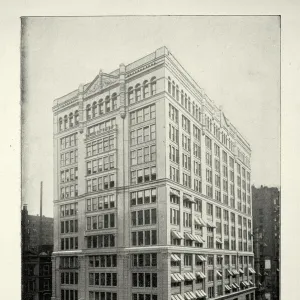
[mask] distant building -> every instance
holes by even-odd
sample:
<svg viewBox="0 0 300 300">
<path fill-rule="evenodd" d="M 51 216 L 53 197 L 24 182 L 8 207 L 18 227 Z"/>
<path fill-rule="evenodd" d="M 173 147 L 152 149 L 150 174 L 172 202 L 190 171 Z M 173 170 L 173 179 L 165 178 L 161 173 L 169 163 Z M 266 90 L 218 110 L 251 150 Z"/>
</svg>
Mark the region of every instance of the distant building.
<svg viewBox="0 0 300 300">
<path fill-rule="evenodd" d="M 42 222 L 41 221 L 40 216 L 29 215 L 25 204 L 22 211 L 21 227 L 22 233 L 22 300 L 51 300 L 52 265 L 51 262 L 51 257 L 53 250 L 53 218 L 42 217 Z M 42 230 L 40 230 L 40 224 L 42 224 Z M 41 232 L 41 237 L 39 240 L 39 235 Z"/>
<path fill-rule="evenodd" d="M 269 188 L 263 186 L 259 188 L 252 187 L 253 207 L 253 222 L 254 242 L 255 266 L 257 274 L 256 279 L 257 280 L 256 284 L 258 287 L 256 299 L 263 299 L 278 300 L 280 292 L 280 242 L 280 191 L 274 187 Z"/>
</svg>

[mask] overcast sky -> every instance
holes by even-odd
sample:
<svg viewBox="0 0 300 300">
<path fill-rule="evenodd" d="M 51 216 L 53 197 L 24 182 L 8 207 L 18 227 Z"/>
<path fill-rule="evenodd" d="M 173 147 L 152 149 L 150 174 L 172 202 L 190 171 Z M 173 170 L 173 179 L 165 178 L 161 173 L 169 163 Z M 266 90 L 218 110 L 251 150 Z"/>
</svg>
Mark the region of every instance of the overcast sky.
<svg viewBox="0 0 300 300">
<path fill-rule="evenodd" d="M 255 185 L 280 186 L 280 22 L 278 17 L 215 17 L 126 17 L 82 18 L 35 18 L 27 19 L 23 37 L 23 105 L 22 202 L 28 204 L 29 214 L 39 214 L 39 195 L 40 181 L 44 181 L 44 202 L 43 215 L 52 216 L 53 198 L 53 128 L 52 108 L 53 100 L 78 88 L 79 84 L 91 82 L 101 69 L 108 73 L 118 68 L 120 63 L 128 64 L 154 51 L 162 46 L 166 46 L 170 51 L 216 104 L 222 106 L 226 116 L 251 144 L 252 152 L 252 183 Z"/>
</svg>

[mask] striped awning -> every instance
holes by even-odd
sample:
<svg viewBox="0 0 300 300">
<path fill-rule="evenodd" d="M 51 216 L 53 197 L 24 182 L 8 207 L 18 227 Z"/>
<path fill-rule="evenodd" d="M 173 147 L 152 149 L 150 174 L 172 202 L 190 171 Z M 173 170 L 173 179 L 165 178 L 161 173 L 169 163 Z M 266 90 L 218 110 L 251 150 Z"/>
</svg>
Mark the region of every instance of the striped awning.
<svg viewBox="0 0 300 300">
<path fill-rule="evenodd" d="M 180 197 L 180 192 L 176 190 L 171 188 L 170 190 L 170 194 L 173 195 Z"/>
<path fill-rule="evenodd" d="M 241 281 L 243 282 L 240 283 L 242 287 L 246 287 L 248 286 L 244 283 L 246 282 Z"/>
<path fill-rule="evenodd" d="M 183 239 L 184 238 L 183 234 L 177 231 L 173 230 L 172 233 L 173 237 L 177 239 Z"/>
<path fill-rule="evenodd" d="M 196 216 L 194 217 L 195 223 L 197 223 L 199 225 L 203 227 L 207 225 L 206 224 L 200 216 Z"/>
<path fill-rule="evenodd" d="M 223 243 L 221 239 L 220 238 L 216 238 L 216 242 L 222 244 Z"/>
<path fill-rule="evenodd" d="M 239 272 L 238 271 L 234 269 L 235 270 L 232 270 L 233 275 L 239 275 Z"/>
<path fill-rule="evenodd" d="M 179 273 L 175 273 L 171 274 L 171 281 L 174 282 L 179 282 L 184 281 L 184 277 Z"/>
<path fill-rule="evenodd" d="M 233 272 L 228 269 L 227 268 L 227 272 L 228 272 L 230 276 L 233 276 Z"/>
<path fill-rule="evenodd" d="M 199 271 L 201 272 L 196 272 L 196 276 L 200 277 L 202 279 L 206 278 L 206 276 L 203 272 Z"/>
<path fill-rule="evenodd" d="M 198 298 L 202 298 L 206 297 L 206 293 L 202 290 L 196 290 L 195 293 L 196 294 Z"/>
<path fill-rule="evenodd" d="M 190 233 L 186 232 L 184 233 L 186 238 L 193 241 L 196 241 L 196 239 L 195 235 L 194 235 Z"/>
<path fill-rule="evenodd" d="M 200 243 L 204 243 L 205 242 L 203 238 L 199 235 L 194 235 L 196 239 L 197 242 Z"/>
<path fill-rule="evenodd" d="M 254 269 L 249 267 L 249 271 L 251 274 L 255 274 L 256 273 Z"/>
<path fill-rule="evenodd" d="M 189 195 L 185 194 L 183 194 L 183 199 L 186 200 L 190 201 L 191 202 L 195 203 L 194 199 Z"/>
<path fill-rule="evenodd" d="M 245 283 L 248 288 L 250 285 L 250 284 L 246 281 L 243 282 Z"/>
<path fill-rule="evenodd" d="M 196 256 L 201 262 L 205 262 L 206 260 L 206 258 L 202 255 L 196 255 Z"/>
<path fill-rule="evenodd" d="M 171 254 L 171 259 L 172 261 L 176 261 L 176 262 L 181 260 L 179 256 L 176 254 Z"/>
<path fill-rule="evenodd" d="M 184 300 L 184 299 L 181 294 L 177 294 L 175 295 L 171 295 L 171 300 Z"/>
<path fill-rule="evenodd" d="M 225 285 L 225 289 L 228 291 L 232 290 L 230 289 L 232 288 L 228 285 Z"/>
<path fill-rule="evenodd" d="M 188 300 L 197 299 L 197 297 L 195 293 L 190 291 L 189 292 L 185 292 L 184 294 L 184 298 Z"/>
<path fill-rule="evenodd" d="M 217 227 L 210 221 L 206 221 L 207 226 L 213 228 Z"/>
<path fill-rule="evenodd" d="M 232 287 L 235 289 L 239 289 L 239 287 L 236 283 L 232 283 Z"/>
<path fill-rule="evenodd" d="M 239 272 L 240 274 L 244 274 L 244 271 L 241 269 L 239 269 Z"/>
<path fill-rule="evenodd" d="M 250 280 L 249 279 L 249 284 L 253 286 L 254 286 L 254 283 Z"/>
<path fill-rule="evenodd" d="M 219 277 L 223 277 L 222 276 L 221 272 L 217 270 L 216 272 Z"/>
<path fill-rule="evenodd" d="M 189 293 L 192 298 L 192 299 L 196 299 L 197 297 L 195 293 L 191 291 Z"/>
<path fill-rule="evenodd" d="M 195 280 L 196 278 L 194 274 L 190 272 L 187 272 L 183 274 L 185 280 Z"/>
</svg>

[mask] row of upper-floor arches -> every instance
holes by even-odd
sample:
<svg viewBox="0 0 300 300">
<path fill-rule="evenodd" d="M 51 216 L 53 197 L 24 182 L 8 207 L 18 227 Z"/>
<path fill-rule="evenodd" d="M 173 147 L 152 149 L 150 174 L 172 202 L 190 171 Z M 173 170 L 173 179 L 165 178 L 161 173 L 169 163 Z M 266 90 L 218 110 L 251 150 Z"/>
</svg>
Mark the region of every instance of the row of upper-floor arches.
<svg viewBox="0 0 300 300">
<path fill-rule="evenodd" d="M 86 120 L 89 120 L 103 114 L 108 113 L 117 109 L 118 107 L 118 96 L 116 92 L 111 95 L 107 95 L 106 97 L 92 103 L 86 105 L 85 112 L 86 116 Z M 153 77 L 149 80 L 145 80 L 142 84 L 138 83 L 134 86 L 136 87 L 131 86 L 127 89 L 127 93 L 128 103 L 132 104 L 141 100 L 147 98 L 156 94 L 156 81 L 157 83 L 156 77 Z"/>
<path fill-rule="evenodd" d="M 182 89 L 180 89 L 178 84 L 176 84 L 174 80 L 168 75 L 167 85 L 167 89 L 169 94 L 175 99 L 195 118 L 201 123 L 201 106 L 194 101 L 191 102 L 190 96 L 188 96 L 186 92 Z M 222 131 L 220 126 L 219 126 L 213 121 L 212 117 L 206 113 L 202 115 L 203 120 L 202 120 L 207 130 L 216 136 L 216 138 L 232 151 L 234 151 L 234 144 L 233 140 L 229 138 L 228 134 Z"/>
<path fill-rule="evenodd" d="M 216 137 L 217 141 L 218 140 L 227 148 L 232 152 L 234 152 L 234 142 L 224 130 L 209 116 L 206 113 L 204 116 L 204 122 L 207 130 Z"/>
<path fill-rule="evenodd" d="M 108 113 L 117 109 L 119 105 L 118 104 L 118 96 L 115 91 L 112 95 L 108 95 L 104 98 L 98 100 L 88 104 L 85 107 L 85 119 L 88 120 L 92 119 L 103 114 Z M 157 90 L 157 79 L 154 75 L 150 80 L 144 80 L 143 83 L 137 83 L 134 87 L 130 86 L 127 90 L 127 95 L 128 103 L 132 104 L 141 100 L 147 98 L 156 94 Z M 75 113 L 71 113 L 59 118 L 59 132 L 73 127 L 79 124 L 79 113 L 77 109 Z"/>
<path fill-rule="evenodd" d="M 189 95 L 182 89 L 180 89 L 179 85 L 174 82 L 169 75 L 167 82 L 167 89 L 169 94 L 186 109 L 189 113 L 193 115 L 194 118 L 200 122 L 201 122 L 201 107 L 195 101 L 191 101 L 191 99 Z"/>
<path fill-rule="evenodd" d="M 64 115 L 64 117 L 60 117 L 59 120 L 59 131 L 62 131 L 73 127 L 78 125 L 79 123 L 79 111 L 77 110 L 73 113 L 74 112 L 70 112 L 69 114 Z"/>
<path fill-rule="evenodd" d="M 127 91 L 128 99 L 128 103 L 129 105 L 147 98 L 156 94 L 157 90 L 157 80 L 155 76 L 148 80 L 144 80 L 143 83 L 137 83 L 134 87 L 130 86 Z"/>
<path fill-rule="evenodd" d="M 104 98 L 99 99 L 101 100 L 95 101 L 91 104 L 87 104 L 85 109 L 86 115 L 86 120 L 89 120 L 96 117 L 106 113 L 108 113 L 117 109 L 118 107 L 118 97 L 117 93 L 113 93 L 112 96 L 108 95 Z"/>
</svg>

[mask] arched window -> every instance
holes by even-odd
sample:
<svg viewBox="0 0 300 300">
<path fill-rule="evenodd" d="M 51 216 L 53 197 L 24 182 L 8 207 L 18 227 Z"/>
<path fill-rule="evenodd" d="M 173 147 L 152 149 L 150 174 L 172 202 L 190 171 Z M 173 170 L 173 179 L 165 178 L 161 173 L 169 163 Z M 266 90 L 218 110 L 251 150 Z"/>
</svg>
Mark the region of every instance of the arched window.
<svg viewBox="0 0 300 300">
<path fill-rule="evenodd" d="M 139 84 L 138 83 L 135 87 L 135 101 L 137 102 L 141 100 L 141 85 Z"/>
<path fill-rule="evenodd" d="M 188 106 L 188 104 L 187 95 L 185 93 L 185 101 L 184 106 L 186 110 Z"/>
<path fill-rule="evenodd" d="M 179 101 L 179 88 L 177 84 L 176 87 L 176 100 Z"/>
<path fill-rule="evenodd" d="M 97 102 L 95 102 L 97 101 L 93 102 L 92 109 L 92 117 L 94 118 L 98 115 L 97 106 Z"/>
<path fill-rule="evenodd" d="M 86 110 L 86 119 L 89 120 L 91 119 L 91 106 L 89 105 L 87 105 Z"/>
<path fill-rule="evenodd" d="M 182 89 L 181 92 L 181 105 L 184 106 L 184 93 Z"/>
<path fill-rule="evenodd" d="M 79 113 L 77 109 L 75 112 L 75 126 L 79 124 Z"/>
<path fill-rule="evenodd" d="M 195 111 L 196 115 L 196 119 L 198 120 L 198 105 L 196 103 L 196 113 Z"/>
<path fill-rule="evenodd" d="M 193 106 L 192 113 L 195 118 L 195 103 L 193 101 Z"/>
<path fill-rule="evenodd" d="M 73 113 L 70 113 L 69 116 L 69 126 L 71 129 L 74 125 L 73 120 Z"/>
<path fill-rule="evenodd" d="M 133 104 L 134 102 L 133 91 L 133 87 L 129 87 L 128 90 L 128 98 L 129 104 Z"/>
<path fill-rule="evenodd" d="M 63 129 L 63 121 L 61 117 L 59 119 L 59 131 L 62 131 Z"/>
<path fill-rule="evenodd" d="M 188 97 L 188 109 L 189 113 L 191 109 L 191 104 L 190 97 Z"/>
<path fill-rule="evenodd" d="M 99 115 L 102 115 L 104 112 L 104 106 L 103 99 L 100 99 L 98 103 L 99 105 Z"/>
<path fill-rule="evenodd" d="M 151 80 L 151 84 L 150 82 L 151 86 L 151 96 L 156 94 L 156 88 L 157 90 L 156 83 L 156 77 L 152 77 Z"/>
<path fill-rule="evenodd" d="M 147 80 L 145 80 L 143 84 L 143 98 L 147 98 L 149 95 L 149 85 Z"/>
<path fill-rule="evenodd" d="M 171 93 L 171 79 L 172 78 L 168 77 L 168 93 L 172 94 Z"/>
<path fill-rule="evenodd" d="M 110 97 L 108 96 L 106 96 L 105 101 L 105 111 L 106 113 L 110 112 L 111 108 L 110 103 Z"/>
<path fill-rule="evenodd" d="M 117 94 L 115 93 L 113 93 L 112 98 L 112 110 L 116 110 L 117 108 Z"/>
<path fill-rule="evenodd" d="M 175 83 L 173 80 L 172 85 L 172 95 L 175 99 Z"/>
<path fill-rule="evenodd" d="M 66 114 L 64 117 L 64 129 L 68 129 L 68 117 Z"/>
</svg>

